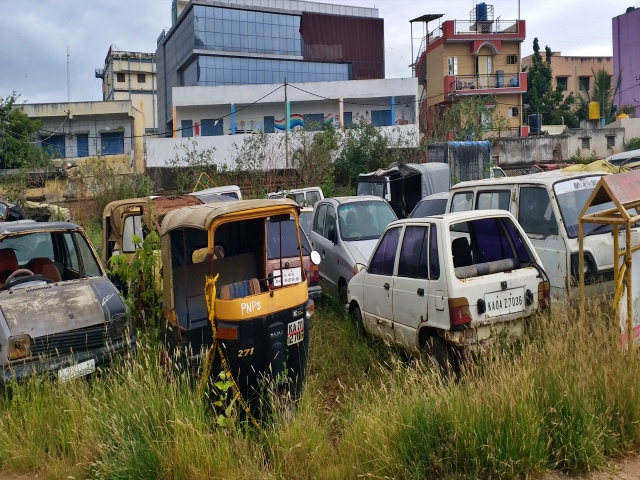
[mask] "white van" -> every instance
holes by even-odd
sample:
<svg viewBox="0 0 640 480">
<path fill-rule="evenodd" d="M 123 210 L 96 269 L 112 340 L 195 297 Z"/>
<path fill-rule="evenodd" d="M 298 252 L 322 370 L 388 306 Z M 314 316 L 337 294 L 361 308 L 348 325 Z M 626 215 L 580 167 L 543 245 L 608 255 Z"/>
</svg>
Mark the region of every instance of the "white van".
<svg viewBox="0 0 640 480">
<path fill-rule="evenodd" d="M 308 187 L 306 188 L 294 189 L 268 193 L 266 197 L 270 199 L 287 198 L 292 199 L 302 207 L 312 207 L 320 200 L 324 199 L 323 190 L 319 187 Z"/>
<path fill-rule="evenodd" d="M 452 187 L 446 212 L 492 209 L 496 208 L 510 211 L 516 218 L 532 242 L 550 278 L 552 295 L 559 297 L 579 297 L 578 279 L 579 258 L 578 217 L 588 198 L 602 176 L 607 174 L 600 172 L 571 172 L 553 171 L 527 175 L 462 182 Z M 584 227 L 585 285 L 587 296 L 613 291 L 613 239 L 611 226 L 586 223 Z M 640 231 L 635 227 L 632 234 L 633 244 L 640 242 Z M 620 228 L 618 241 L 621 249 L 625 244 L 625 232 Z M 613 204 L 602 204 L 587 212 L 598 211 L 613 207 Z"/>
<path fill-rule="evenodd" d="M 225 196 L 235 200 L 242 200 L 242 196 L 240 188 L 236 185 L 227 185 L 225 186 L 214 187 L 206 189 L 193 192 L 189 194 L 196 196 L 204 203 L 208 203 L 213 200 L 213 201 L 217 201 L 216 197 L 221 196 Z"/>
</svg>

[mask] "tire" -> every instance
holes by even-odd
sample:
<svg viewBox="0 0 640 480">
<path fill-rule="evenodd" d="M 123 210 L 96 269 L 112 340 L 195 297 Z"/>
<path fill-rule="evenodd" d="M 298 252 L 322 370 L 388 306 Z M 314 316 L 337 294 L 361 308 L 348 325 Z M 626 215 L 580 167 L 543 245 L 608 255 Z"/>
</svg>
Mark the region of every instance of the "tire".
<svg viewBox="0 0 640 480">
<path fill-rule="evenodd" d="M 348 285 L 344 284 L 339 287 L 339 300 L 342 307 L 348 303 L 348 299 L 347 297 L 348 293 L 347 286 Z"/>
<path fill-rule="evenodd" d="M 455 373 L 455 368 L 454 357 L 451 348 L 444 339 L 436 334 L 433 334 L 427 341 L 426 349 L 434 362 L 443 378 L 448 379 Z"/>
<path fill-rule="evenodd" d="M 351 311 L 350 314 L 355 326 L 358 333 L 364 334 L 364 325 L 362 315 L 360 308 L 356 305 Z"/>
</svg>

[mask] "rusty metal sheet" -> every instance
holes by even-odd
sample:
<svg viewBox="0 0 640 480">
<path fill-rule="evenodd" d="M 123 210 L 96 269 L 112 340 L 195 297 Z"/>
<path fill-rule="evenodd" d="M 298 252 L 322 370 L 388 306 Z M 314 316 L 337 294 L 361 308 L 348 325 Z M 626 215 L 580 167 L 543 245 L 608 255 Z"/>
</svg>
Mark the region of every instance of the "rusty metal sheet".
<svg viewBox="0 0 640 480">
<path fill-rule="evenodd" d="M 599 185 L 605 186 L 605 189 L 598 189 L 597 193 L 590 204 L 597 205 L 609 201 L 609 197 L 615 197 L 621 206 L 626 207 L 635 203 L 640 202 L 640 170 L 633 171 L 603 176 L 600 180 Z"/>
</svg>

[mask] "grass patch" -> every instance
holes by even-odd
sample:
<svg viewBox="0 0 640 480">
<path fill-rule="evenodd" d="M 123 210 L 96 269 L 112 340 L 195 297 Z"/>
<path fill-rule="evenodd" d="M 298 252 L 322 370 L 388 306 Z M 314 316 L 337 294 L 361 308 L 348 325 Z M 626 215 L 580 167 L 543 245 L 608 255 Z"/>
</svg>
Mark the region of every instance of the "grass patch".
<svg viewBox="0 0 640 480">
<path fill-rule="evenodd" d="M 498 345 L 478 361 L 459 380 L 443 381 L 427 362 L 406 360 L 396 349 L 360 335 L 338 306 L 330 302 L 323 304 L 312 321 L 308 382 L 293 423 L 276 422 L 256 431 L 236 419 L 229 428 L 217 428 L 213 412 L 199 400 L 191 379 L 177 374 L 169 377 L 159 364 L 157 348 L 143 340 L 137 354 L 97 377 L 63 384 L 35 379 L 13 388 L 0 400 L 0 468 L 15 471 L 40 471 L 50 478 L 275 478 L 352 478 L 360 475 L 378 478 L 507 478 L 540 474 L 551 469 L 582 473 L 605 467 L 608 458 L 640 447 L 640 388 L 636 379 L 640 364 L 637 354 L 627 355 L 619 350 L 617 323 L 600 303 L 589 304 L 589 321 L 580 323 L 574 310 L 557 305 L 551 315 L 533 317 L 526 336 L 515 344 Z"/>
</svg>

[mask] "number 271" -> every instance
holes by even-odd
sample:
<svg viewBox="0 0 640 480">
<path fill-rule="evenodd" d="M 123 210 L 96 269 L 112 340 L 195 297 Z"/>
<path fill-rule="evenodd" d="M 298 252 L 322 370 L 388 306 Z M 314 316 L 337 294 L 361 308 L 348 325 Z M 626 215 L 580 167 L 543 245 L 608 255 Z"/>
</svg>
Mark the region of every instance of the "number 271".
<svg viewBox="0 0 640 480">
<path fill-rule="evenodd" d="M 238 351 L 238 358 L 245 357 L 252 355 L 253 355 L 254 351 L 254 347 L 253 347 L 249 349 L 242 349 Z"/>
</svg>

